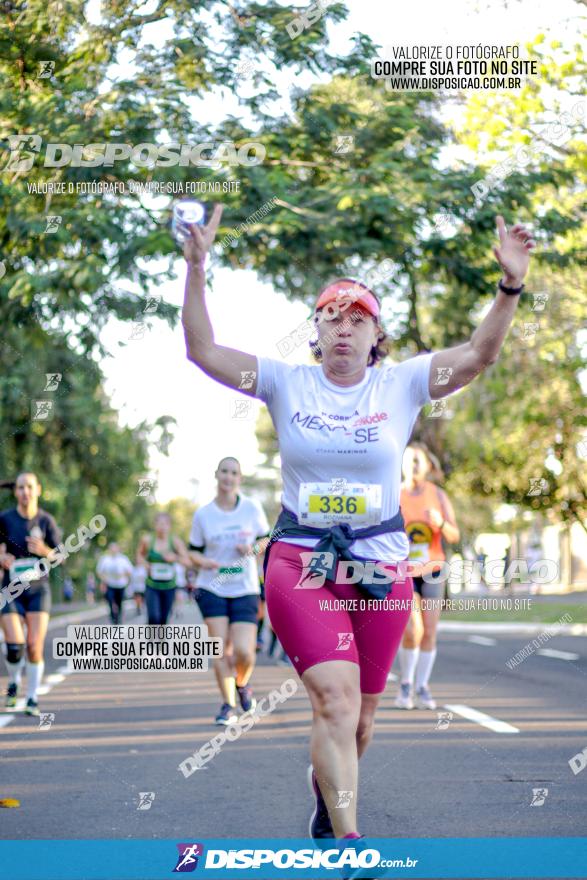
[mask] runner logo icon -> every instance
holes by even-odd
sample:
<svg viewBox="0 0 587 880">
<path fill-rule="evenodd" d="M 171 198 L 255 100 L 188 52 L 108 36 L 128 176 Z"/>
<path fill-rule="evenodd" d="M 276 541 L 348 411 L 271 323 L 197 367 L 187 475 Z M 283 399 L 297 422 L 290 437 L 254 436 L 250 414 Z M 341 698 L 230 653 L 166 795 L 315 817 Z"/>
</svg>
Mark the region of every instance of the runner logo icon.
<svg viewBox="0 0 587 880">
<path fill-rule="evenodd" d="M 7 163 L 3 170 L 5 172 L 27 173 L 33 167 L 35 160 L 35 154 L 39 152 L 42 144 L 42 140 L 40 136 L 35 134 L 26 134 L 24 135 L 12 135 L 8 137 L 8 144 L 11 152 Z"/>
<path fill-rule="evenodd" d="M 548 794 L 548 788 L 533 788 L 532 790 L 533 794 L 530 806 L 542 806 L 545 802 L 545 800 Z"/>
<path fill-rule="evenodd" d="M 149 810 L 154 802 L 155 796 L 155 792 L 139 792 L 139 802 L 136 810 Z"/>
<path fill-rule="evenodd" d="M 437 712 L 438 720 L 435 729 L 440 730 L 446 729 L 448 728 L 453 717 L 453 714 L 450 712 Z"/>
<path fill-rule="evenodd" d="M 49 374 L 45 374 L 46 378 L 46 383 L 44 391 L 52 391 L 57 390 L 62 379 L 62 373 L 50 373 Z"/>
<path fill-rule="evenodd" d="M 345 632 L 341 633 L 338 633 L 338 644 L 336 650 L 349 650 L 352 642 L 354 638 L 354 633 Z"/>
<path fill-rule="evenodd" d="M 203 845 L 199 843 L 178 843 L 177 846 L 179 853 L 177 863 L 173 871 L 178 873 L 189 872 L 193 872 L 197 866 L 198 862 L 198 857 L 203 855 Z"/>
<path fill-rule="evenodd" d="M 347 490 L 347 480 L 343 477 L 339 478 L 332 478 L 330 485 L 329 490 L 332 494 L 344 494 Z"/>
<path fill-rule="evenodd" d="M 353 791 L 342 791 L 338 790 L 338 800 L 335 806 L 336 809 L 343 808 L 347 808 L 350 804 L 353 797 Z"/>
<path fill-rule="evenodd" d="M 316 589 L 322 587 L 325 582 L 327 574 L 334 561 L 334 554 L 330 552 L 300 552 L 300 558 L 303 565 L 303 569 L 295 589 Z"/>
</svg>

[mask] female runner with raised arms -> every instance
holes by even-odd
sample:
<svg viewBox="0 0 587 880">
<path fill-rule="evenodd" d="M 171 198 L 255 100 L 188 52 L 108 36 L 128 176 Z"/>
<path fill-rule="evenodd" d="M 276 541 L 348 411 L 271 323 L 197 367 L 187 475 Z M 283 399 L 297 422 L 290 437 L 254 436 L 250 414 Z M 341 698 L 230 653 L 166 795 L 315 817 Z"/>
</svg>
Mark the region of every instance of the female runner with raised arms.
<svg viewBox="0 0 587 880">
<path fill-rule="evenodd" d="M 313 837 L 357 838 L 358 761 L 372 737 L 375 711 L 409 616 L 412 585 L 405 568 L 409 547 L 399 510 L 402 456 L 421 407 L 470 383 L 485 368 L 495 362 L 514 315 L 533 242 L 526 228 L 517 224 L 508 231 L 501 216 L 496 219 L 500 245 L 493 250 L 504 273 L 494 303 L 469 341 L 457 346 L 375 369 L 385 337 L 379 318 L 379 303 L 371 291 L 350 281 L 335 282 L 321 291 L 316 304 L 318 366 L 292 365 L 218 345 L 205 304 L 205 257 L 215 237 L 222 209 L 217 205 L 207 226 L 190 226 L 191 238 L 183 245 L 187 266 L 183 320 L 188 358 L 218 382 L 266 402 L 279 436 L 283 484 L 282 513 L 278 519 L 279 539 L 268 548 L 265 584 L 269 618 L 306 688 L 313 708 L 311 751 L 316 808 L 312 828 Z M 353 559 L 384 562 L 388 572 L 396 571 L 390 597 L 401 601 L 402 610 L 351 610 L 376 589 L 371 584 L 335 583 Z M 349 609 L 323 610 L 327 600 L 344 599 Z M 347 809 L 336 809 L 340 791 L 346 794 Z M 254 377 L 251 388 L 241 389 L 244 373 Z M 341 840 L 340 847 L 353 846 L 352 840 Z"/>
</svg>

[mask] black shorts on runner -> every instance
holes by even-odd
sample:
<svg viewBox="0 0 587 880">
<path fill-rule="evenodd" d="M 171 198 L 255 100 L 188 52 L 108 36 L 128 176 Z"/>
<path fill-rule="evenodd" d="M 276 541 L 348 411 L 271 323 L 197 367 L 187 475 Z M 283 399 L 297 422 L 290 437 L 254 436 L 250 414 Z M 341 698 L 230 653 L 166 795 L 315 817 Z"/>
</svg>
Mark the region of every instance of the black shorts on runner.
<svg viewBox="0 0 587 880">
<path fill-rule="evenodd" d="M 439 599 L 444 597 L 445 579 L 438 580 L 443 573 L 442 571 L 436 571 L 427 575 L 426 581 L 421 577 L 413 577 L 414 592 L 419 594 L 423 599 Z"/>
<path fill-rule="evenodd" d="M 32 589 L 26 590 L 19 596 L 2 607 L 1 614 L 17 613 L 24 617 L 27 613 L 36 612 L 50 612 L 51 604 L 51 594 L 49 584 L 40 585 Z"/>
<path fill-rule="evenodd" d="M 264 581 L 259 580 L 260 590 L 260 600 L 265 603 L 265 588 Z"/>
<path fill-rule="evenodd" d="M 198 588 L 195 593 L 196 601 L 204 618 L 217 617 L 228 617 L 230 623 L 245 622 L 256 624 L 259 605 L 259 594 L 250 594 L 233 598 L 220 597 L 210 591 L 203 588 Z"/>
</svg>

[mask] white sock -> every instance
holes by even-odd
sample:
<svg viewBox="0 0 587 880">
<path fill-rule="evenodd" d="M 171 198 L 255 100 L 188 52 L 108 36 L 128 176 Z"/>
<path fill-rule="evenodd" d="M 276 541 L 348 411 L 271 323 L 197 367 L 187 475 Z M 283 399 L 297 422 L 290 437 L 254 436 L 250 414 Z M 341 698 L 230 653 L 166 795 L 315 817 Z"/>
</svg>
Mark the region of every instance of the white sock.
<svg viewBox="0 0 587 880">
<path fill-rule="evenodd" d="M 36 700 L 37 692 L 42 680 L 44 669 L 44 661 L 42 660 L 37 663 L 32 663 L 28 659 L 26 663 L 27 673 L 27 700 L 32 699 Z"/>
<path fill-rule="evenodd" d="M 5 662 L 7 670 L 8 675 L 9 683 L 12 684 L 20 685 L 22 675 L 23 663 L 22 659 L 17 663 L 10 663 L 5 657 Z"/>
<path fill-rule="evenodd" d="M 22 669 L 24 665 L 24 652 L 18 663 L 9 663 L 5 653 L 4 656 L 4 661 L 6 664 L 6 671 L 8 674 L 8 683 L 11 684 L 19 685 L 22 677 Z"/>
<path fill-rule="evenodd" d="M 406 683 L 413 684 L 414 676 L 420 650 L 419 648 L 411 649 L 400 647 L 399 651 L 400 669 L 401 673 L 400 678 L 400 683 L 404 684 Z"/>
<path fill-rule="evenodd" d="M 429 678 L 436 658 L 437 650 L 433 649 L 432 651 L 422 651 L 421 650 L 416 672 L 416 690 L 417 690 L 428 685 Z"/>
</svg>

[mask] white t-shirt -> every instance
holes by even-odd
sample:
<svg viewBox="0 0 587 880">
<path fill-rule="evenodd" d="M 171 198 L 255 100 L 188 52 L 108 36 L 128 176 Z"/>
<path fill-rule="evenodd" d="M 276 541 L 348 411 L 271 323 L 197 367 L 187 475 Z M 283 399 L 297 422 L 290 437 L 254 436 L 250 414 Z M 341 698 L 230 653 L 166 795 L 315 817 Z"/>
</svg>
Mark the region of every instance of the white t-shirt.
<svg viewBox="0 0 587 880">
<path fill-rule="evenodd" d="M 179 563 L 175 563 L 175 580 L 176 584 L 179 589 L 184 589 L 186 586 L 186 570 L 184 566 Z"/>
<path fill-rule="evenodd" d="M 234 598 L 245 595 L 260 593 L 259 580 L 254 556 L 242 557 L 235 545 L 245 544 L 252 545 L 258 537 L 269 534 L 270 528 L 264 512 L 258 503 L 250 498 L 240 495 L 236 507 L 230 511 L 223 510 L 213 501 L 198 510 L 194 514 L 190 536 L 190 544 L 197 547 L 204 546 L 204 555 L 219 562 L 222 566 L 220 570 L 199 570 L 197 580 L 197 586 L 209 590 L 219 596 L 227 598 Z"/>
<path fill-rule="evenodd" d="M 121 553 L 114 555 L 108 554 L 104 555 L 99 559 L 97 567 L 97 572 L 100 578 L 106 585 L 119 588 L 126 587 L 128 584 L 133 572 L 133 567 L 128 557 Z"/>
<path fill-rule="evenodd" d="M 322 365 L 291 365 L 269 358 L 258 358 L 257 396 L 267 404 L 279 439 L 283 486 L 282 505 L 297 514 L 299 487 L 302 482 L 322 482 L 343 478 L 348 481 L 382 485 L 382 520 L 392 518 L 399 509 L 402 457 L 421 407 L 430 401 L 428 386 L 432 352 L 411 358 L 398 364 L 367 368 L 365 378 L 356 385 L 345 387 L 335 385 L 326 378 Z M 408 558 L 409 542 L 402 531 L 354 541 L 351 549 L 355 556 L 394 563 Z M 317 538 L 283 538 L 287 542 L 313 547 Z"/>
<path fill-rule="evenodd" d="M 146 588 L 147 569 L 141 565 L 134 566 L 131 578 L 131 585 L 133 594 L 140 593 L 144 593 Z"/>
</svg>

